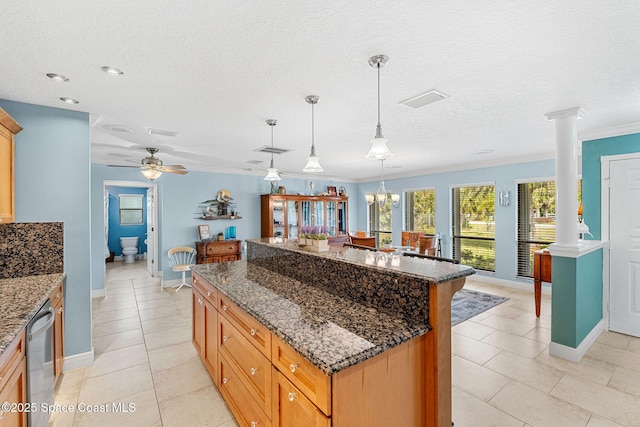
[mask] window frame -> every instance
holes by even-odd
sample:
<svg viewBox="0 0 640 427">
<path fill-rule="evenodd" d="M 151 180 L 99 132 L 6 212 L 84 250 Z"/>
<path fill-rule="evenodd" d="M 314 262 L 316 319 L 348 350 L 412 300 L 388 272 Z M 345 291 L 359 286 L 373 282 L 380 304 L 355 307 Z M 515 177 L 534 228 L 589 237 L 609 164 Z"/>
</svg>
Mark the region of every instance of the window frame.
<svg viewBox="0 0 640 427">
<path fill-rule="evenodd" d="M 144 194 L 118 194 L 118 202 L 119 224 L 122 226 L 139 226 L 144 224 Z M 134 199 L 140 199 L 140 208 L 129 208 L 127 207 L 123 208 L 122 205 L 123 198 Z M 137 212 L 140 214 L 135 216 L 140 218 L 138 222 L 137 218 L 135 222 L 126 220 L 123 216 L 134 214 Z"/>
<path fill-rule="evenodd" d="M 402 205 L 404 210 L 403 215 L 404 222 L 403 225 L 403 230 L 408 231 L 423 231 L 421 230 L 415 230 L 415 215 L 413 210 L 414 202 L 414 197 L 409 197 L 410 192 L 411 194 L 422 191 L 433 191 L 434 208 L 433 211 L 433 233 L 429 233 L 435 235 L 437 231 L 436 212 L 437 214 L 437 194 L 435 186 L 428 186 L 430 187 L 406 189 L 402 191 L 402 197 L 404 198 L 404 202 Z"/>
</svg>

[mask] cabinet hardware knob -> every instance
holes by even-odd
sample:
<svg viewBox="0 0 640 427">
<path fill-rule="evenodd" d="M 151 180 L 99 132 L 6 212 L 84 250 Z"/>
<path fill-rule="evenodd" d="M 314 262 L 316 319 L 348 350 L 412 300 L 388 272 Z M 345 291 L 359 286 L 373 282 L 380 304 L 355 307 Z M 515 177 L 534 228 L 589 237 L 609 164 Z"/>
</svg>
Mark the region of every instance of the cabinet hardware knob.
<svg viewBox="0 0 640 427">
<path fill-rule="evenodd" d="M 58 298 L 62 295 L 59 293 L 58 293 L 56 294 L 56 298 Z"/>
<path fill-rule="evenodd" d="M 289 392 L 288 394 L 288 398 L 292 403 L 297 397 L 297 393 L 295 392 Z"/>
<path fill-rule="evenodd" d="M 251 368 L 250 371 L 252 376 L 255 376 L 258 370 L 257 368 Z"/>
<path fill-rule="evenodd" d="M 256 427 L 258 426 L 258 422 L 256 421 L 252 421 L 250 425 L 252 427 Z"/>
<path fill-rule="evenodd" d="M 222 307 L 225 312 L 227 310 L 227 306 L 226 305 L 222 305 L 224 306 Z"/>
<path fill-rule="evenodd" d="M 61 307 L 56 310 L 57 312 L 57 313 L 61 314 L 63 312 L 63 308 Z"/>
<path fill-rule="evenodd" d="M 251 329 L 250 332 L 251 336 L 255 336 L 256 332 L 256 331 L 255 329 Z"/>
<path fill-rule="evenodd" d="M 211 293 L 213 292 L 209 291 L 207 292 L 207 296 L 211 296 Z"/>
<path fill-rule="evenodd" d="M 223 378 L 223 384 L 226 384 L 228 382 L 228 378 Z"/>
<path fill-rule="evenodd" d="M 225 336 L 223 336 L 223 342 L 225 342 L 229 339 L 228 338 L 225 334 Z"/>
<path fill-rule="evenodd" d="M 198 298 L 198 302 L 201 306 L 203 304 L 203 300 L 200 298 Z"/>
<path fill-rule="evenodd" d="M 298 367 L 298 366 L 299 365 L 291 363 L 289 367 L 291 372 L 294 373 L 295 373 Z"/>
</svg>

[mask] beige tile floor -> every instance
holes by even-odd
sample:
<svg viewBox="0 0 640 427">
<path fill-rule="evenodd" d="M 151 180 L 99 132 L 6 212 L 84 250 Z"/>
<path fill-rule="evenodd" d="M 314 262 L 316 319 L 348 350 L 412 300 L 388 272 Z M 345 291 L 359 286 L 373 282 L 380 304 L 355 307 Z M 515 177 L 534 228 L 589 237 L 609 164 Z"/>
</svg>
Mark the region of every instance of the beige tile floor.
<svg viewBox="0 0 640 427">
<path fill-rule="evenodd" d="M 453 328 L 452 341 L 453 415 L 456 427 L 509 426 L 577 426 L 600 427 L 640 425 L 640 339 L 609 332 L 604 332 L 578 365 L 549 355 L 550 327 L 550 297 L 543 296 L 541 318 L 535 319 L 532 293 L 478 283 L 469 278 L 466 288 L 507 296 L 510 300 Z M 207 375 L 191 343 L 190 287 L 176 292 L 170 289 L 160 291 L 159 280 L 148 277 L 142 261 L 130 266 L 120 262 L 107 264 L 107 297 L 93 300 L 93 340 L 95 359 L 93 366 L 65 373 L 56 394 L 56 405 L 97 405 L 115 402 L 135 405 L 135 411 L 99 413 L 92 412 L 56 413 L 52 415 L 50 426 L 236 426 L 229 411 Z"/>
</svg>

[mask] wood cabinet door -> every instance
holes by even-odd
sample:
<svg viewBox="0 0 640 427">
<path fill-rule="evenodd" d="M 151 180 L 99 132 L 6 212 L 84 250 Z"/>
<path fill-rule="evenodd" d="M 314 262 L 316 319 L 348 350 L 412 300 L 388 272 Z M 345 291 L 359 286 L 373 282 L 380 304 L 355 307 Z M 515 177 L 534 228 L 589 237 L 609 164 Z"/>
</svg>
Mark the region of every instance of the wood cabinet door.
<svg viewBox="0 0 640 427">
<path fill-rule="evenodd" d="M 13 134 L 3 126 L 0 125 L 0 223 L 9 223 L 14 221 L 14 143 Z"/>
<path fill-rule="evenodd" d="M 19 403 L 26 403 L 26 359 L 23 357 L 21 361 L 10 376 L 4 387 L 0 391 L 0 402 Z M 27 427 L 27 412 L 4 411 L 0 408 L 0 427 Z"/>
<path fill-rule="evenodd" d="M 204 327 L 203 336 L 204 342 L 201 346 L 203 351 L 202 355 L 203 361 L 211 377 L 218 386 L 217 377 L 218 354 L 217 343 L 218 331 L 217 312 L 214 305 L 207 301 L 202 304 L 204 307 L 203 312 L 204 320 L 203 318 Z"/>
<path fill-rule="evenodd" d="M 273 385 L 274 389 L 273 394 L 272 423 L 274 427 L 329 427 L 332 421 L 327 417 L 298 389 L 281 374 L 277 369 L 273 368 Z"/>
<path fill-rule="evenodd" d="M 56 381 L 58 381 L 62 372 L 64 357 L 64 312 L 62 299 L 60 297 L 52 307 L 55 311 L 55 316 L 53 332 L 54 332 L 54 373 Z"/>
</svg>

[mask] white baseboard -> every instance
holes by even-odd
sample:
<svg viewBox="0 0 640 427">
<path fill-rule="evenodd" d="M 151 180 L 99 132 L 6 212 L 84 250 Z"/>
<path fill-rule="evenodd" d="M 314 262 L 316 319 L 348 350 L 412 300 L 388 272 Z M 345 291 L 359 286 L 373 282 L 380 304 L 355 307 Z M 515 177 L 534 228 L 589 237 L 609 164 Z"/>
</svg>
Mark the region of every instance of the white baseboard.
<svg viewBox="0 0 640 427">
<path fill-rule="evenodd" d="M 67 356 L 65 356 L 63 364 L 63 372 L 66 372 L 81 368 L 87 367 L 92 365 L 94 361 L 94 351 L 92 346 L 91 351 L 83 353 Z"/>
<path fill-rule="evenodd" d="M 105 297 L 106 295 L 106 291 L 103 287 L 103 289 L 95 289 L 91 291 L 91 298 L 98 298 Z"/>
<path fill-rule="evenodd" d="M 560 344 L 554 342 L 550 342 L 549 349 L 549 354 L 553 356 L 557 357 L 577 363 L 581 360 L 588 350 L 604 330 L 604 320 L 600 320 L 600 322 L 596 325 L 579 345 L 577 348 L 573 348 Z"/>
<path fill-rule="evenodd" d="M 182 280 L 180 277 L 179 279 L 163 280 L 161 280 L 161 289 L 175 287 L 180 286 L 181 282 L 182 284 Z M 191 286 L 192 282 L 191 278 L 186 278 L 186 282 L 188 286 Z"/>
<path fill-rule="evenodd" d="M 473 275 L 468 277 L 469 280 L 505 287 L 531 292 L 533 293 L 533 282 L 523 282 L 504 279 L 497 278 L 483 275 L 477 273 Z M 546 295 L 552 295 L 551 285 L 542 282 L 542 293 Z"/>
</svg>

